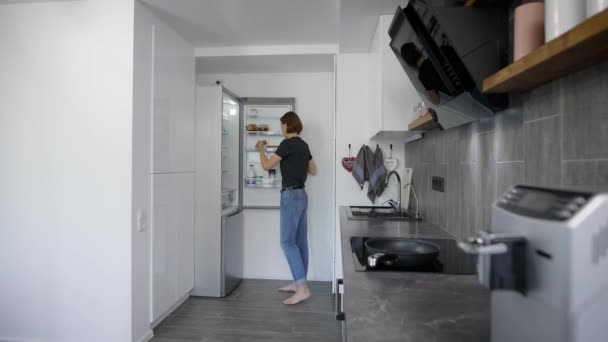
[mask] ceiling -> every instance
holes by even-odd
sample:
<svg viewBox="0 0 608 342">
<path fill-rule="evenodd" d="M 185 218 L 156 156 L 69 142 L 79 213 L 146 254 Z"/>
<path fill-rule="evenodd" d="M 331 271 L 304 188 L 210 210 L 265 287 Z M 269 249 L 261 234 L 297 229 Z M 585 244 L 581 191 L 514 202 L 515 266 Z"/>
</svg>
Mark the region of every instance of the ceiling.
<svg viewBox="0 0 608 342">
<path fill-rule="evenodd" d="M 408 0 L 178 0 L 142 0 L 159 16 L 196 47 L 202 48 L 244 46 L 339 44 L 342 53 L 367 52 L 377 24 L 379 15 L 394 14 L 397 5 L 407 6 Z"/>
<path fill-rule="evenodd" d="M 314 45 L 325 44 L 339 44 L 341 53 L 367 52 L 377 24 L 379 15 L 394 13 L 397 5 L 405 6 L 409 0 L 142 0 L 154 12 L 196 47 L 204 48 L 244 46 Z M 54 1 L 50 0 L 0 0 L 0 3 L 39 2 Z"/>
<path fill-rule="evenodd" d="M 260 45 L 278 45 L 337 44 L 338 38 L 339 0 L 178 0 L 142 0 L 159 16 L 197 47 L 255 46 Z"/>
<path fill-rule="evenodd" d="M 33 3 L 52 2 L 71 1 L 78 1 L 76 0 L 0 0 L 0 5 L 3 4 L 8 4 L 27 3 Z"/>
<path fill-rule="evenodd" d="M 197 58 L 197 74 L 214 74 L 235 73 L 239 74 L 248 73 L 278 73 L 301 72 L 332 72 L 334 68 L 334 55 L 271 55 L 269 56 L 234 56 L 212 57 L 201 57 Z"/>
<path fill-rule="evenodd" d="M 339 27 L 339 36 L 340 52 L 345 53 L 368 52 L 378 21 L 379 15 L 394 14 L 398 5 L 405 7 L 409 0 L 341 0 L 340 6 Z"/>
</svg>

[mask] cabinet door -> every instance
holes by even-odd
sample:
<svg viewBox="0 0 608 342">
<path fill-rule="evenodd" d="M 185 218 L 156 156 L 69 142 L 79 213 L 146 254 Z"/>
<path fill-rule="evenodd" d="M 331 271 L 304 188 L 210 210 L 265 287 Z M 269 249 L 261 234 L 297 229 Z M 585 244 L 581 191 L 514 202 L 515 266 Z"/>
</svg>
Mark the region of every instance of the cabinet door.
<svg viewBox="0 0 608 342">
<path fill-rule="evenodd" d="M 152 301 L 153 319 L 157 319 L 166 312 L 193 287 L 194 269 L 193 265 L 194 259 L 194 192 L 194 175 L 190 173 L 182 174 L 156 174 L 152 176 L 153 199 L 152 205 Z"/>
<path fill-rule="evenodd" d="M 152 208 L 152 220 L 151 224 L 152 230 L 152 311 L 154 321 L 158 318 L 171 307 L 172 301 L 174 296 L 172 283 L 176 276 L 174 264 L 176 264 L 173 237 L 171 217 L 170 175 L 166 174 L 152 175 L 152 189 L 153 193 Z"/>
<path fill-rule="evenodd" d="M 174 210 L 172 211 L 176 216 L 176 234 L 177 266 L 176 301 L 187 295 L 194 288 L 194 221 L 195 217 L 194 208 L 194 188 L 195 178 L 194 174 L 187 173 L 185 174 L 176 174 L 176 178 L 174 194 Z"/>
<path fill-rule="evenodd" d="M 158 173 L 194 171 L 195 109 L 195 64 L 191 45 L 174 32 L 157 25 L 155 31 L 154 42 L 153 99 L 153 132 L 152 173 Z"/>
</svg>

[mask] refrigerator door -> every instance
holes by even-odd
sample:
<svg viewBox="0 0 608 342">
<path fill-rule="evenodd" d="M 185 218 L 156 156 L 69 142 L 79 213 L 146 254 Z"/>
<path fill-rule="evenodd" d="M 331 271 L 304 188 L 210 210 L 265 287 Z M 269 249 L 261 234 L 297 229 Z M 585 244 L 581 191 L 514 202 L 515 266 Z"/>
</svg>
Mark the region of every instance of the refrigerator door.
<svg viewBox="0 0 608 342">
<path fill-rule="evenodd" d="M 239 264 L 242 260 L 242 244 L 239 240 L 242 233 L 240 229 L 241 191 L 240 182 L 241 176 L 241 154 L 242 136 L 239 98 L 222 87 L 216 86 L 197 86 L 196 147 L 195 208 L 195 285 L 191 295 L 198 296 L 219 297 L 227 294 L 235 285 L 234 279 L 240 276 Z"/>
<path fill-rule="evenodd" d="M 239 211 L 241 206 L 241 186 L 240 182 L 241 176 L 241 129 L 240 98 L 224 88 L 223 90 L 222 103 L 222 131 L 221 162 L 222 174 L 221 178 L 222 192 L 222 196 L 221 200 L 222 206 L 222 215 L 229 215 Z"/>
<path fill-rule="evenodd" d="M 221 279 L 222 283 L 220 288 L 222 297 L 229 295 L 238 285 L 242 279 L 243 269 L 243 216 L 242 212 L 238 212 L 232 215 L 222 217 L 222 275 Z"/>
</svg>

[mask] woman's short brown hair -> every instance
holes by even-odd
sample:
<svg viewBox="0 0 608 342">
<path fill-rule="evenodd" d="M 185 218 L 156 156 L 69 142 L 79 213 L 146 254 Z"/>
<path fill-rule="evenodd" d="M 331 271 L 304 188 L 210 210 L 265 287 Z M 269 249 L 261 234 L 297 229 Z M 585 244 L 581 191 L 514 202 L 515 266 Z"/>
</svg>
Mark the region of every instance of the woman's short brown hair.
<svg viewBox="0 0 608 342">
<path fill-rule="evenodd" d="M 291 111 L 286 113 L 279 119 L 281 123 L 286 125 L 286 132 L 289 133 L 295 133 L 300 134 L 303 129 L 303 126 L 301 121 L 299 117 L 295 112 Z"/>
</svg>

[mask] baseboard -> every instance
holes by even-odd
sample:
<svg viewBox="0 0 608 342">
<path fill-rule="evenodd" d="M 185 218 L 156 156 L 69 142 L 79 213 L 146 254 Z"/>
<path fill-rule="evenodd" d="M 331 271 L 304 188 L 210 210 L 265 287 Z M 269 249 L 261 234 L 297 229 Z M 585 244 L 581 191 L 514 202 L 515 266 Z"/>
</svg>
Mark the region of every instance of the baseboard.
<svg viewBox="0 0 608 342">
<path fill-rule="evenodd" d="M 4 337 L 0 337 L 0 342 L 41 342 L 41 340 L 33 339 L 17 339 Z M 139 342 L 147 342 L 151 340 L 154 336 L 153 331 L 150 329 L 145 335 L 134 341 Z"/>
<path fill-rule="evenodd" d="M 182 304 L 189 298 L 190 294 L 191 293 L 187 293 L 183 298 L 179 300 L 164 313 L 151 323 L 151 329 L 153 329 L 160 323 L 165 319 L 178 307 Z"/>
<path fill-rule="evenodd" d="M 2 337 L 0 337 L 0 342 L 41 342 L 41 340 L 33 339 L 17 339 Z M 137 340 L 135 341 L 138 342 L 147 342 L 151 340 L 154 336 L 153 331 L 150 329 L 146 334 Z"/>
<path fill-rule="evenodd" d="M 280 275 L 271 274 L 253 273 L 249 273 L 243 275 L 242 279 L 253 279 L 274 280 L 287 280 L 285 281 L 293 280 L 292 276 L 290 274 Z"/>
<path fill-rule="evenodd" d="M 242 279 L 249 279 L 272 280 L 276 280 L 293 281 L 292 275 L 274 275 L 254 273 L 249 273 L 244 275 L 243 275 Z M 308 281 L 331 282 L 332 282 L 332 278 L 321 277 L 317 277 L 316 275 L 309 276 Z"/>
<path fill-rule="evenodd" d="M 135 341 L 137 342 L 147 342 L 151 340 L 154 336 L 152 329 L 149 329 L 145 334 L 145 335 Z"/>
</svg>

